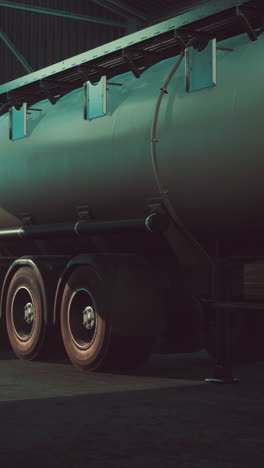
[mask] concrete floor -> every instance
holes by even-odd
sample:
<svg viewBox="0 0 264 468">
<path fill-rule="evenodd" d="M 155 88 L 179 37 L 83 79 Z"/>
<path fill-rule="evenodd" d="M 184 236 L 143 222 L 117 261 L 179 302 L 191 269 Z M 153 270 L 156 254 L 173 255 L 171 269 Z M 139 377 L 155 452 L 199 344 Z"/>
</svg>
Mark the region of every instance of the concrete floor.
<svg viewBox="0 0 264 468">
<path fill-rule="evenodd" d="M 139 370 L 125 374 L 95 373 L 83 373 L 64 361 L 55 363 L 27 362 L 16 360 L 12 353 L 0 353 L 0 466 L 4 468 L 21 466 L 25 467 L 104 468 L 142 468 L 188 467 L 211 468 L 264 468 L 264 362 L 236 368 L 236 374 L 240 379 L 240 383 L 235 385 L 211 385 L 204 382 L 204 378 L 213 375 L 214 363 L 205 352 L 191 354 L 171 355 L 153 355 L 149 362 Z"/>
</svg>

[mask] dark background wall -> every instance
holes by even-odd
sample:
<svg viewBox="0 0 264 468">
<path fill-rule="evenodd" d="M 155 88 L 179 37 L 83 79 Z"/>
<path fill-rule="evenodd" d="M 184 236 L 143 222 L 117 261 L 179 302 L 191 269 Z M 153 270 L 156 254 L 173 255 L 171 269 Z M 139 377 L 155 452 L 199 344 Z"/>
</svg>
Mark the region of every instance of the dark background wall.
<svg viewBox="0 0 264 468">
<path fill-rule="evenodd" d="M 106 25 L 99 25 L 87 22 L 58 17 L 37 13 L 12 9 L 0 6 L 0 25 L 3 32 L 7 35 L 34 70 L 39 69 L 112 40 L 123 35 L 124 29 L 111 27 Z M 91 1 L 79 0 L 26 0 L 18 3 L 22 3 L 37 5 L 67 11 L 105 18 L 114 19 L 118 17 L 106 9 L 100 7 Z M 2 83 L 25 74 L 25 70 L 3 42 L 2 40 L 0 43 L 0 82 Z"/>
</svg>

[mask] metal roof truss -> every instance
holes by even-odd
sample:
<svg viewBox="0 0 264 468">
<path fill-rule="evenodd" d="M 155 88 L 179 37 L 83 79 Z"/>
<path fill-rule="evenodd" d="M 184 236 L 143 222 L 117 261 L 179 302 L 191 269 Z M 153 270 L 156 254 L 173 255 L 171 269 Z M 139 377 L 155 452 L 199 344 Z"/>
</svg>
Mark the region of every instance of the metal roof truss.
<svg viewBox="0 0 264 468">
<path fill-rule="evenodd" d="M 150 27 L 94 49 L 0 86 L 0 113 L 7 112 L 13 105 L 18 110 L 26 101 L 30 107 L 37 102 L 48 98 L 53 105 L 58 99 L 74 89 L 82 87 L 85 82 L 98 83 L 103 75 L 109 79 L 130 70 L 138 79 L 147 68 L 158 62 L 170 57 L 178 55 L 185 45 L 191 39 L 195 48 L 201 51 L 211 39 L 222 40 L 246 32 L 252 40 L 256 40 L 262 29 L 262 12 L 244 0 L 222 0 Z"/>
</svg>

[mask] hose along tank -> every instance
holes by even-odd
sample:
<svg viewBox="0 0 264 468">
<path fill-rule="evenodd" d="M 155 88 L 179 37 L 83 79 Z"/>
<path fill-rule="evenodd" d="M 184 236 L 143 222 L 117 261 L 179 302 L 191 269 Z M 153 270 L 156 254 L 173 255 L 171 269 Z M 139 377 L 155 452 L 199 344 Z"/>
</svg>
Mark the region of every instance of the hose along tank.
<svg viewBox="0 0 264 468">
<path fill-rule="evenodd" d="M 83 93 L 81 88 L 65 96 L 54 107 L 47 101 L 40 102 L 38 107 L 42 109 L 40 116 L 34 121 L 29 120 L 29 137 L 12 142 L 8 139 L 8 115 L 2 116 L 0 128 L 1 148 L 0 198 L 1 202 L 0 228 L 21 226 L 21 213 L 30 213 L 37 224 L 69 222 L 76 218 L 76 207 L 88 205 L 95 219 L 111 220 L 145 216 L 148 200 L 159 195 L 151 158 L 151 126 L 160 89 L 176 60 L 171 58 L 153 66 L 137 80 L 130 71 L 111 80 L 123 86 L 108 86 L 108 115 L 86 122 L 82 117 Z M 249 229 L 253 232 L 263 228 L 263 220 L 259 213 L 259 208 L 263 195 L 262 175 L 263 171 L 263 136 L 262 123 L 264 111 L 260 97 L 264 91 L 263 34 L 253 43 L 245 34 L 218 44 L 233 51 L 217 50 L 217 86 L 191 93 L 185 91 L 185 70 L 183 61 L 168 87 L 168 95 L 164 96 L 159 114 L 157 132 L 157 161 L 161 185 L 167 188 L 169 198 L 177 215 L 193 234 L 201 232 L 213 236 L 217 233 L 218 237 L 229 231 L 240 233 Z"/>
</svg>

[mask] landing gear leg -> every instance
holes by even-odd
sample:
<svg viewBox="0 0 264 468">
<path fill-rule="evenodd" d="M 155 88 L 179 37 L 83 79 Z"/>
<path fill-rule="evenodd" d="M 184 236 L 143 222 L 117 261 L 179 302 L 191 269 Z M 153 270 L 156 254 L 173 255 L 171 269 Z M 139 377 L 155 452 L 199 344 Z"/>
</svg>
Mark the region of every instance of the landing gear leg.
<svg viewBox="0 0 264 468">
<path fill-rule="evenodd" d="M 237 383 L 240 381 L 238 379 L 233 377 L 232 361 L 231 344 L 231 336 L 230 315 L 233 311 L 229 309 L 230 308 L 217 306 L 216 311 L 216 353 L 217 361 L 215 369 L 213 378 L 206 378 L 205 381 L 209 383 L 213 383 L 230 384 Z"/>
</svg>

